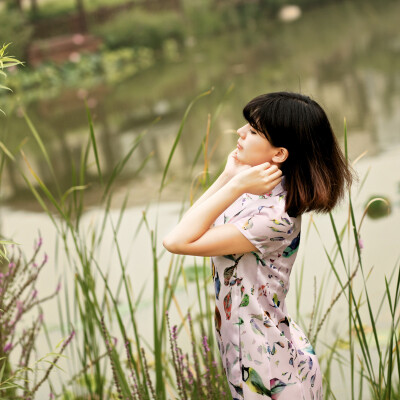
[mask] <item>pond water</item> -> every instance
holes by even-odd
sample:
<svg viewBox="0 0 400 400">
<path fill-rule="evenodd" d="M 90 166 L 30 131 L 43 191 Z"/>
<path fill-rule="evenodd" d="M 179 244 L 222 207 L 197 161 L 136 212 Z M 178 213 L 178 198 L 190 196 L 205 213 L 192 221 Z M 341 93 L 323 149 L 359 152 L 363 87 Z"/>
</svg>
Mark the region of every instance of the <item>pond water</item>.
<svg viewBox="0 0 400 400">
<path fill-rule="evenodd" d="M 366 150 L 369 156 L 378 154 L 399 142 L 400 116 L 398 110 L 400 99 L 400 39 L 395 16 L 400 14 L 399 3 L 387 1 L 383 7 L 370 2 L 342 3 L 308 11 L 298 20 L 290 24 L 267 20 L 265 25 L 229 33 L 198 42 L 191 40 L 186 52 L 175 61 L 156 65 L 148 70 L 118 83 L 102 84 L 88 89 L 41 91 L 32 102 L 29 92 L 18 96 L 47 147 L 56 172 L 58 182 L 64 189 L 71 186 L 72 165 L 78 168 L 82 150 L 87 143 L 89 132 L 87 118 L 82 97 L 86 97 L 92 114 L 102 172 L 107 176 L 142 131 L 149 130 L 123 171 L 124 186 L 139 183 L 138 194 L 131 200 L 139 204 L 147 201 L 144 197 L 159 179 L 186 108 L 192 99 L 211 88 L 213 92 L 197 102 L 190 114 L 171 166 L 170 180 L 176 184 L 169 199 L 181 199 L 180 182 L 187 177 L 187 166 L 191 164 L 207 129 L 207 115 L 211 113 L 212 123 L 209 148 L 215 147 L 212 157 L 213 166 L 220 165 L 229 150 L 235 146 L 236 138 L 232 133 L 243 124 L 241 110 L 248 100 L 261 93 L 279 90 L 299 91 L 308 94 L 323 105 L 339 138 L 343 137 L 343 119 L 347 120 L 350 156 L 354 158 Z M 33 168 L 47 184 L 51 185 L 52 180 L 45 161 L 17 107 L 2 124 L 0 132 L 3 141 L 13 150 L 25 137 L 30 138 L 24 147 Z M 11 164 L 3 173 L 2 191 L 3 199 L 12 198 L 22 209 L 30 206 L 26 199 L 25 184 Z M 137 169 L 150 154 L 150 158 L 141 174 L 136 174 Z M 96 173 L 94 159 L 91 155 L 89 172 Z M 19 160 L 21 168 L 25 168 L 25 163 Z M 94 204 L 98 196 L 92 195 Z"/>
<path fill-rule="evenodd" d="M 354 201 L 358 220 L 370 195 L 386 195 L 392 202 L 392 216 L 376 220 L 366 220 L 362 231 L 366 272 L 373 268 L 368 282 L 372 296 L 380 298 L 384 292 L 384 275 L 390 274 L 398 259 L 400 140 L 400 34 L 397 28 L 396 15 L 400 15 L 400 3 L 387 1 L 383 7 L 370 3 L 341 3 L 305 12 L 299 20 L 290 24 L 266 21 L 266 26 L 230 33 L 205 41 L 194 43 L 177 61 L 159 65 L 117 84 L 97 86 L 86 91 L 68 90 L 52 98 L 47 92 L 42 99 L 25 105 L 27 112 L 48 148 L 60 185 L 65 189 L 71 185 L 71 164 L 78 165 L 82 150 L 86 145 L 89 131 L 82 96 L 87 96 L 93 119 L 102 171 L 107 176 L 142 131 L 149 130 L 125 167 L 121 179 L 115 185 L 112 216 L 116 219 L 128 189 L 130 196 L 118 237 L 122 253 L 129 259 L 128 266 L 136 287 L 146 286 L 142 308 L 144 318 L 150 303 L 152 272 L 149 236 L 143 231 L 134 239 L 135 230 L 147 203 L 151 202 L 148 214 L 150 226 L 155 226 L 157 221 L 160 251 L 162 237 L 177 219 L 182 200 L 188 192 L 192 176 L 200 173 L 203 167 L 200 162 L 188 173 L 207 129 L 208 113 L 212 120 L 209 142 L 210 172 L 216 172 L 229 152 L 236 144 L 235 130 L 243 124 L 241 110 L 248 100 L 261 93 L 278 90 L 300 91 L 311 96 L 323 105 L 339 138 L 343 142 L 343 118 L 347 121 L 349 153 L 352 161 L 367 150 L 366 155 L 355 165 L 361 181 L 368 172 L 368 178 Z M 39 292 L 48 293 L 50 276 L 56 287 L 59 276 L 69 288 L 73 281 L 73 271 L 66 271 L 63 259 L 54 251 L 57 234 L 51 223 L 24 189 L 25 185 L 14 166 L 6 165 L 2 182 L 4 204 L 1 209 L 1 233 L 17 241 L 28 254 L 39 229 L 44 239 L 44 245 L 53 263 L 40 283 Z M 313 277 L 317 276 L 317 286 L 328 273 L 329 266 L 317 233 L 312 229 L 299 254 L 298 271 L 303 259 L 305 276 L 301 293 L 301 316 L 311 313 L 313 301 Z M 16 110 L 1 127 L 4 140 L 11 149 L 27 136 L 26 152 L 32 166 L 51 188 L 52 179 L 44 159 L 29 132 L 23 119 Z M 213 87 L 213 91 L 195 104 L 188 117 L 167 178 L 160 205 L 155 204 L 162 174 L 186 108 L 192 99 Z M 98 200 L 101 190 L 96 183 L 87 190 L 87 209 L 82 222 L 83 230 L 90 231 L 103 213 Z M 329 343 L 347 328 L 339 316 L 346 310 L 344 302 L 338 304 L 333 319 L 323 334 L 323 340 Z M 327 216 L 319 216 L 314 218 L 324 242 L 329 250 L 333 242 L 332 230 Z M 48 305 L 48 323 L 56 344 L 59 340 L 57 305 Z M 105 271 L 117 260 L 111 246 L 98 253 Z M 296 309 L 295 282 L 298 273 L 295 268 L 287 306 L 293 315 Z M 347 398 L 348 390 L 338 378 L 334 392 L 338 398 Z M 178 290 L 183 309 L 194 302 L 181 286 Z M 347 218 L 347 208 L 339 207 L 335 214 L 340 226 Z M 332 278 L 324 303 L 328 305 L 337 288 Z M 383 309 L 381 336 L 385 336 L 389 314 Z M 89 180 L 96 172 L 94 156 L 89 157 Z M 106 242 L 112 243 L 112 226 L 107 224 L 105 232 Z M 166 254 L 160 268 L 160 274 L 167 270 L 169 260 Z M 117 285 L 119 273 L 110 275 L 110 285 Z M 137 170 L 152 152 L 144 169 L 137 175 Z M 309 216 L 303 220 L 303 230 L 308 227 Z M 186 266 L 193 265 L 193 259 L 187 258 Z M 26 171 L 23 161 L 19 161 L 22 169 Z M 361 277 L 357 287 L 361 291 Z"/>
<path fill-rule="evenodd" d="M 400 146 L 373 157 L 374 167 L 370 169 L 371 158 L 357 162 L 357 171 L 362 178 L 368 173 L 367 184 L 358 192 L 358 185 L 354 189 L 354 204 L 356 211 L 356 220 L 360 221 L 365 199 L 376 193 L 384 193 L 396 203 L 391 216 L 375 220 L 365 219 L 361 233 L 363 245 L 364 274 L 368 277 L 367 286 L 375 315 L 385 291 L 385 277 L 389 277 L 399 261 L 397 228 L 400 221 L 398 182 L 398 175 L 386 172 L 391 169 L 400 170 L 399 152 Z M 118 231 L 117 238 L 122 257 L 126 262 L 126 270 L 132 283 L 134 297 L 145 288 L 136 313 L 140 334 L 151 343 L 153 334 L 149 316 L 152 312 L 153 268 L 150 235 L 144 226 L 136 233 L 144 211 L 146 210 L 149 227 L 158 232 L 157 250 L 162 251 L 161 239 L 177 220 L 182 206 L 180 202 L 163 202 L 158 205 L 154 203 L 149 206 L 132 206 L 127 208 Z M 319 233 L 312 227 L 306 235 L 311 217 L 306 214 L 303 219 L 303 239 L 291 279 L 291 287 L 287 299 L 287 307 L 292 316 L 306 329 L 314 302 L 314 278 L 319 292 L 322 288 L 321 310 L 325 311 L 340 289 L 333 275 L 323 248 L 332 249 L 334 237 L 328 216 L 313 216 Z M 70 301 L 69 309 L 74 310 L 73 295 L 74 270 L 67 262 L 54 226 L 44 213 L 2 207 L 2 229 L 17 242 L 26 254 L 31 254 L 33 241 L 39 229 L 44 240 L 44 249 L 49 255 L 49 261 L 37 285 L 39 296 L 46 296 L 53 292 L 58 282 L 62 281 L 61 302 L 67 290 Z M 113 231 L 119 217 L 119 210 L 113 210 L 105 227 L 103 244 L 94 255 L 102 270 L 108 274 L 108 284 L 114 293 L 122 276 L 115 247 Z M 341 300 L 336 304 L 328 321 L 319 334 L 319 344 L 316 350 L 321 360 L 330 352 L 325 345 L 332 345 L 337 338 L 347 339 L 348 321 L 341 316 L 347 315 L 347 304 L 343 296 Z M 62 334 L 59 327 L 60 309 L 54 299 L 43 307 L 47 327 L 53 346 L 60 341 Z M 89 247 L 93 231 L 102 224 L 103 211 L 95 206 L 85 214 L 81 222 L 81 236 Z M 189 308 L 196 310 L 196 289 L 194 284 L 189 282 L 187 290 L 181 280 L 176 290 L 176 298 L 184 314 Z M 333 364 L 331 384 L 333 391 L 338 398 L 349 398 L 349 380 L 342 381 L 339 365 Z M 378 315 L 378 333 L 382 346 L 386 341 L 390 326 L 390 312 L 386 305 Z M 166 252 L 160 259 L 159 272 L 161 289 L 171 261 L 171 256 Z M 336 209 L 334 217 L 338 227 L 342 227 L 348 217 L 348 210 L 343 206 Z M 59 374 L 61 381 L 74 374 L 70 356 L 59 365 L 68 372 Z M 363 291 L 362 274 L 360 270 L 353 283 L 355 294 Z M 367 308 L 363 305 L 360 309 L 367 335 L 370 330 Z M 120 309 L 122 316 L 129 322 L 129 311 L 126 303 L 121 297 Z M 38 354 L 45 354 L 51 349 L 44 337 L 38 347 Z M 179 323 L 180 318 L 173 304 L 169 311 L 173 323 Z M 335 265 L 341 277 L 345 281 L 345 271 L 338 257 Z M 344 243 L 346 261 L 354 256 L 354 251 L 348 250 L 345 238 Z M 179 340 L 189 352 L 190 343 L 186 343 L 186 336 L 183 331 Z M 190 269 L 194 264 L 193 257 L 186 257 L 184 267 Z M 81 332 L 81 325 L 78 317 L 74 322 L 75 330 Z M 303 267 L 303 278 L 301 289 L 296 289 Z M 47 388 L 43 386 L 43 396 L 47 396 Z M 343 341 L 343 354 L 346 355 L 346 345 Z M 300 303 L 298 315 L 296 304 L 299 298 Z M 67 313 L 63 305 L 63 320 Z M 102 286 L 99 279 L 98 287 L 100 291 Z M 73 247 L 72 241 L 67 241 L 69 246 Z M 352 269 L 357 264 L 353 260 Z M 376 348 L 371 341 L 371 349 Z"/>
</svg>

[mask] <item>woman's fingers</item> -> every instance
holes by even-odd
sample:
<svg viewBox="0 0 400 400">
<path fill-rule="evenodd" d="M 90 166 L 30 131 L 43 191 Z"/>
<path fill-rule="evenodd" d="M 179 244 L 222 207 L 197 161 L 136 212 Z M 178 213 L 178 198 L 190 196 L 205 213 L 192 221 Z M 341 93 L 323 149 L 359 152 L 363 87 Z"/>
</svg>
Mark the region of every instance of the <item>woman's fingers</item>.
<svg viewBox="0 0 400 400">
<path fill-rule="evenodd" d="M 259 170 L 267 172 L 269 174 L 271 174 L 279 169 L 276 165 L 272 165 L 268 162 L 266 162 L 264 163 L 259 165 L 255 168 L 258 168 Z"/>
<path fill-rule="evenodd" d="M 270 167 L 271 167 L 271 166 L 270 162 L 266 162 L 264 163 L 263 163 L 257 166 L 259 169 L 264 170 Z"/>
<path fill-rule="evenodd" d="M 280 183 L 282 179 L 280 178 L 282 177 L 279 177 L 275 179 L 274 180 L 269 182 L 269 184 L 274 186 L 274 187 Z"/>
<path fill-rule="evenodd" d="M 256 194 L 262 194 L 270 191 L 281 182 L 282 178 L 282 172 L 276 165 L 272 165 L 268 162 L 252 167 L 248 166 L 248 170 L 242 170 L 237 176 L 238 185 L 243 186 L 245 192 Z"/>
<path fill-rule="evenodd" d="M 268 176 L 270 180 L 274 180 L 281 177 L 282 175 L 282 171 L 278 169 L 277 170 L 272 172 L 271 174 L 271 172 L 267 172 L 267 176 Z"/>
</svg>

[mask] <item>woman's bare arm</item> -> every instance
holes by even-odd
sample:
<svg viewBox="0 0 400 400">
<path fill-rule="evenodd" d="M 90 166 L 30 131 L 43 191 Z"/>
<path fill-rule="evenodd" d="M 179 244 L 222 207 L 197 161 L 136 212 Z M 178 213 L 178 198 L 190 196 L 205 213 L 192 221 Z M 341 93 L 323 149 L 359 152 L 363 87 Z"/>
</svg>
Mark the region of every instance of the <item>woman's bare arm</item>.
<svg viewBox="0 0 400 400">
<path fill-rule="evenodd" d="M 236 150 L 234 150 L 229 154 L 226 165 L 222 173 L 216 180 L 207 190 L 191 207 L 187 212 L 188 213 L 195 209 L 196 207 L 210 197 L 220 189 L 232 179 L 236 175 L 242 171 L 247 169 L 251 167 L 241 163 L 236 159 Z"/>
<path fill-rule="evenodd" d="M 241 234 L 237 228 L 229 224 L 214 228 L 210 228 L 216 218 L 240 196 L 245 193 L 263 194 L 270 191 L 280 182 L 281 171 L 275 166 L 271 167 L 268 162 L 255 167 L 244 169 L 224 184 L 222 178 L 214 187 L 207 198 L 198 203 L 186 213 L 178 224 L 164 239 L 163 244 L 165 248 L 171 252 L 179 254 L 206 255 L 217 255 L 254 251 L 255 247 Z"/>
</svg>

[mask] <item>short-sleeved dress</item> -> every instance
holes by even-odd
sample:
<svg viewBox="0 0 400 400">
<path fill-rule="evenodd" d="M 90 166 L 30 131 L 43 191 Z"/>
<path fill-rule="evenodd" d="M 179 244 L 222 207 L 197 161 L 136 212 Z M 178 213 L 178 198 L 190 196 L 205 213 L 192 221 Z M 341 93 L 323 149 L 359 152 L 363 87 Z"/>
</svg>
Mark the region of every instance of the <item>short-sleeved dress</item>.
<svg viewBox="0 0 400 400">
<path fill-rule="evenodd" d="M 257 248 L 255 252 L 212 257 L 212 272 L 216 295 L 215 324 L 218 345 L 233 399 L 256 400 L 266 398 L 285 400 L 322 400 L 322 379 L 317 357 L 307 337 L 287 313 L 285 300 L 289 287 L 289 279 L 300 241 L 301 217 L 291 217 L 285 211 L 285 192 L 282 181 L 272 192 L 262 196 L 245 194 L 239 198 L 218 217 L 214 225 L 234 224 L 245 237 Z"/>
</svg>

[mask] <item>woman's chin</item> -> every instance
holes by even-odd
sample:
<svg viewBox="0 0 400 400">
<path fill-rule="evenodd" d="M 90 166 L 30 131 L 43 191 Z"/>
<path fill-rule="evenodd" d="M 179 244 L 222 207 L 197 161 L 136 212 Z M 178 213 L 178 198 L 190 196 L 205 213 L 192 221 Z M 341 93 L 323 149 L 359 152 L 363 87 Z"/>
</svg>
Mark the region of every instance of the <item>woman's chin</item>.
<svg viewBox="0 0 400 400">
<path fill-rule="evenodd" d="M 240 150 L 239 149 L 236 153 L 236 157 L 235 155 L 236 160 L 240 162 L 241 163 L 246 163 L 244 157 L 240 154 Z"/>
</svg>

